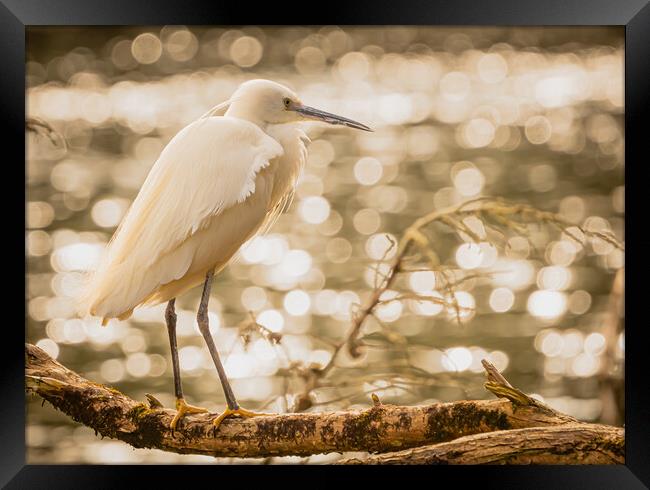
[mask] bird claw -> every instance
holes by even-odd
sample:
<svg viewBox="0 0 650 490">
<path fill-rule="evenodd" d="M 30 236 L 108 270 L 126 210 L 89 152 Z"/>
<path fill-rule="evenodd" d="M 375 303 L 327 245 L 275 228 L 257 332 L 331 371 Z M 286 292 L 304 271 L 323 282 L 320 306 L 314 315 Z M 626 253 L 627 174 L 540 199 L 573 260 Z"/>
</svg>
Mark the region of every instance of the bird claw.
<svg viewBox="0 0 650 490">
<path fill-rule="evenodd" d="M 261 416 L 270 416 L 274 414 L 253 412 L 249 410 L 240 407 L 235 409 L 226 408 L 218 417 L 213 420 L 214 432 L 215 436 L 223 420 L 231 416 L 236 416 L 244 418 L 249 418 Z"/>
<path fill-rule="evenodd" d="M 183 398 L 176 399 L 176 408 L 177 412 L 173 418 L 170 424 L 170 428 L 172 432 L 175 430 L 178 423 L 181 418 L 186 414 L 201 413 L 205 413 L 209 411 L 203 407 L 199 407 L 187 404 Z"/>
</svg>

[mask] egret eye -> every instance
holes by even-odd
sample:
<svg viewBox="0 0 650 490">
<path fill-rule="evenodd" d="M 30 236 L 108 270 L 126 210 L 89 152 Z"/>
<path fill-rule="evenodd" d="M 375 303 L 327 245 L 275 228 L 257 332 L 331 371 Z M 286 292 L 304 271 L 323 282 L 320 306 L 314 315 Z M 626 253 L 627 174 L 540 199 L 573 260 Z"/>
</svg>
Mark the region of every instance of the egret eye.
<svg viewBox="0 0 650 490">
<path fill-rule="evenodd" d="M 283 101 L 284 106 L 288 109 L 291 103 L 291 99 L 287 98 L 284 98 Z"/>
</svg>

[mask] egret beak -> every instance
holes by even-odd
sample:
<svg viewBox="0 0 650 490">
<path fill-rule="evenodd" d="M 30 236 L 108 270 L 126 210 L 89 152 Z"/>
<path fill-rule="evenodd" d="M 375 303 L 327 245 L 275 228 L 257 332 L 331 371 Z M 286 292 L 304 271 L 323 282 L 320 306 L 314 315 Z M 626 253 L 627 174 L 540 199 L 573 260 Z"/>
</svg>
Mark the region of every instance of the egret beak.
<svg viewBox="0 0 650 490">
<path fill-rule="evenodd" d="M 296 106 L 293 110 L 310 119 L 322 121 L 334 125 L 344 125 L 349 127 L 366 131 L 373 131 L 372 129 L 365 125 L 347 118 L 323 111 L 307 106 L 302 105 L 300 106 Z"/>
</svg>

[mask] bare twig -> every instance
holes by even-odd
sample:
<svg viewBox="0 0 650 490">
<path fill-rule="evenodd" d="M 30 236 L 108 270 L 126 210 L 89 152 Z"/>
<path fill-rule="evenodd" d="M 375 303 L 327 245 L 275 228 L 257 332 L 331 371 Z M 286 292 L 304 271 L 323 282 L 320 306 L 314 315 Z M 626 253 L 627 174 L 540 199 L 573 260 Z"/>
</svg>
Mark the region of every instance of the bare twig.
<svg viewBox="0 0 650 490">
<path fill-rule="evenodd" d="M 67 147 L 65 138 L 61 134 L 54 130 L 50 124 L 36 117 L 28 117 L 25 122 L 25 129 L 30 132 L 47 137 L 54 146 L 59 146 L 65 150 Z"/>
<path fill-rule="evenodd" d="M 576 229 L 586 237 L 599 238 L 622 250 L 623 246 L 613 237 L 606 233 L 584 229 L 570 222 L 557 214 L 539 210 L 527 204 L 513 203 L 498 198 L 481 197 L 447 208 L 429 213 L 415 220 L 405 231 L 397 246 L 397 250 L 383 279 L 364 306 L 354 316 L 351 325 L 344 339 L 335 346 L 333 354 L 328 363 L 316 374 L 322 379 L 332 369 L 341 350 L 347 345 L 354 356 L 356 352 L 356 342 L 364 322 L 382 302 L 381 298 L 384 292 L 391 288 L 398 273 L 408 270 L 402 267 L 405 259 L 413 249 L 417 249 L 426 258 L 428 270 L 437 270 L 444 279 L 442 286 L 446 291 L 456 313 L 456 320 L 460 322 L 460 307 L 453 292 L 454 288 L 458 284 L 449 279 L 446 268 L 440 266 L 438 258 L 428 239 L 421 230 L 436 222 L 443 223 L 477 242 L 484 241 L 478 234 L 471 230 L 463 220 L 469 217 L 474 217 L 484 221 L 492 219 L 504 227 L 520 234 L 526 234 L 526 226 L 535 223 L 545 223 L 553 226 L 577 242 L 582 243 L 572 230 Z"/>
</svg>

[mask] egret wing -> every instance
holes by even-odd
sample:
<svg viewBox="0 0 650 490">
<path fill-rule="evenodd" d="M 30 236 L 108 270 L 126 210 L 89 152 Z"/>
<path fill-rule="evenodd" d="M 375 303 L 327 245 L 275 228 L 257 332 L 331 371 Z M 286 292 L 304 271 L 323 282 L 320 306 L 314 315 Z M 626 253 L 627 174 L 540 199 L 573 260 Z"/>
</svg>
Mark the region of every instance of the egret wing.
<svg viewBox="0 0 650 490">
<path fill-rule="evenodd" d="M 137 282 L 139 276 L 132 271 L 144 271 L 162 257 L 179 246 L 192 235 L 208 226 L 212 218 L 236 204 L 242 202 L 255 192 L 256 175 L 273 159 L 283 154 L 282 146 L 255 125 L 239 119 L 224 117 L 207 117 L 194 122 L 179 132 L 165 148 L 152 168 L 136 198 L 109 244 L 107 252 L 88 290 L 91 311 L 116 288 L 130 287 L 122 281 Z"/>
<path fill-rule="evenodd" d="M 254 192 L 256 174 L 274 158 L 282 155 L 282 147 L 253 124 L 233 118 L 215 117 L 198 120 L 186 127 L 175 136 L 163 151 L 152 169 L 110 246 L 111 261 L 120 262 L 137 250 L 143 251 L 141 266 L 150 264 L 185 240 L 190 235 L 203 228 L 209 219 L 229 207 L 244 200 Z"/>
</svg>

